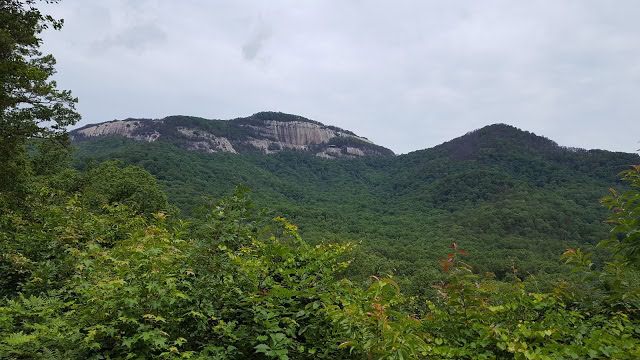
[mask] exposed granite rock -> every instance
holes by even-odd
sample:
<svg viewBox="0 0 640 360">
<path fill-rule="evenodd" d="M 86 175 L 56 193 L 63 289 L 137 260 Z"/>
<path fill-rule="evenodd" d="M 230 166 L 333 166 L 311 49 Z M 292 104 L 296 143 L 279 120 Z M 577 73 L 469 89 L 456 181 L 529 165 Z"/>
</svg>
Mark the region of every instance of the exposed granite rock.
<svg viewBox="0 0 640 360">
<path fill-rule="evenodd" d="M 177 127 L 177 131 L 184 135 L 190 140 L 188 143 L 188 149 L 190 150 L 208 152 L 226 152 L 237 153 L 230 141 L 224 137 L 218 137 L 208 133 L 201 133 L 196 130 L 182 127 Z"/>
<path fill-rule="evenodd" d="M 341 148 L 333 147 L 329 147 L 325 148 L 321 151 L 314 154 L 319 157 L 330 159 L 343 158 L 351 158 L 367 156 L 374 156 L 379 154 L 366 148 L 363 149 L 355 147 L 346 146 Z"/>
<path fill-rule="evenodd" d="M 83 141 L 102 136 L 121 136 L 140 141 L 152 142 L 158 140 L 170 141 L 187 150 L 206 152 L 228 152 L 233 153 L 255 151 L 267 154 L 288 150 L 310 152 L 317 156 L 331 159 L 340 158 L 350 158 L 366 156 L 393 155 L 393 152 L 349 131 L 330 126 L 298 116 L 280 113 L 263 112 L 248 117 L 229 120 L 209 120 L 193 117 L 173 116 L 162 119 L 126 119 L 90 125 L 71 131 L 73 141 Z"/>
<path fill-rule="evenodd" d="M 87 127 L 82 128 L 75 131 L 77 133 L 72 132 L 72 138 L 76 135 L 80 135 L 86 137 L 93 137 L 113 135 L 123 136 L 137 140 L 142 141 L 152 142 L 156 140 L 160 137 L 160 133 L 154 131 L 149 134 L 135 134 L 135 130 L 145 126 L 142 121 L 132 120 L 117 120 L 114 121 L 102 123 Z"/>
<path fill-rule="evenodd" d="M 323 125 L 304 121 L 291 121 L 287 122 L 277 121 L 265 121 L 263 126 L 249 126 L 256 130 L 259 134 L 267 138 L 273 139 L 278 142 L 292 147 L 299 146 L 304 146 L 328 143 L 330 139 L 340 136 L 344 137 L 347 136 L 353 137 L 368 143 L 372 143 L 368 139 L 356 136 L 350 133 L 329 128 Z"/>
</svg>

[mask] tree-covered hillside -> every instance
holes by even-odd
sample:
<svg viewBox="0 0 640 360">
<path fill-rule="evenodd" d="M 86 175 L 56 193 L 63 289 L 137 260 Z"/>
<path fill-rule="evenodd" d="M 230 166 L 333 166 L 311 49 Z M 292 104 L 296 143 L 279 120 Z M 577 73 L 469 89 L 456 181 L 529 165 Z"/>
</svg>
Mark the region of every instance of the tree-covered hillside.
<svg viewBox="0 0 640 360">
<path fill-rule="evenodd" d="M 362 253 L 350 271 L 358 278 L 393 273 L 415 294 L 432 291 L 415 285 L 414 280 L 438 276 L 434 261 L 454 239 L 470 250 L 477 274 L 492 273 L 501 280 L 511 272 L 512 261 L 525 274 L 535 275 L 543 283 L 564 271 L 558 256 L 567 247 L 594 245 L 607 235 L 607 226 L 601 222 L 607 211 L 597 206 L 597 201 L 616 180 L 615 174 L 639 160 L 637 155 L 594 150 L 566 149 L 545 138 L 500 123 L 483 128 L 433 148 L 395 157 L 370 157 L 337 161 L 322 159 L 302 152 L 284 152 L 270 155 L 258 154 L 198 153 L 186 151 L 165 142 L 145 143 L 113 136 L 80 142 L 74 158 L 74 165 L 81 170 L 103 160 L 119 160 L 145 168 L 155 176 L 168 192 L 170 202 L 179 207 L 185 217 L 191 216 L 204 197 L 217 198 L 231 191 L 237 183 L 250 187 L 257 203 L 284 215 L 298 225 L 307 241 L 353 241 L 362 244 Z"/>
</svg>

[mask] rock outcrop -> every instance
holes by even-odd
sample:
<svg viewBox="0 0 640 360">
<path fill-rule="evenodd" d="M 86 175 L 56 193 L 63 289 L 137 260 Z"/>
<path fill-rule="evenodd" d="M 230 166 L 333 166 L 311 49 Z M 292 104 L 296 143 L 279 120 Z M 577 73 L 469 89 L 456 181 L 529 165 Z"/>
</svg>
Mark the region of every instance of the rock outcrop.
<svg viewBox="0 0 640 360">
<path fill-rule="evenodd" d="M 320 157 L 327 158 L 350 158 L 368 156 L 394 155 L 393 152 L 349 131 L 310 120 L 299 116 L 272 112 L 261 112 L 248 117 L 229 120 L 210 120 L 194 117 L 172 116 L 161 119 L 135 119 L 117 120 L 87 126 L 71 131 L 72 141 L 86 141 L 96 137 L 111 136 L 120 136 L 139 141 L 170 141 L 187 150 L 206 152 L 228 152 L 233 153 L 253 151 L 268 154 L 288 150 L 311 152 Z"/>
<path fill-rule="evenodd" d="M 157 140 L 161 135 L 156 131 L 149 134 L 141 135 L 133 135 L 135 130 L 145 126 L 146 124 L 139 120 L 115 120 L 117 121 L 106 122 L 86 127 L 76 130 L 76 135 L 71 135 L 74 137 L 82 136 L 83 137 L 90 137 L 116 135 L 127 137 L 137 140 L 151 142 Z M 158 122 L 163 120 L 154 120 Z"/>
</svg>

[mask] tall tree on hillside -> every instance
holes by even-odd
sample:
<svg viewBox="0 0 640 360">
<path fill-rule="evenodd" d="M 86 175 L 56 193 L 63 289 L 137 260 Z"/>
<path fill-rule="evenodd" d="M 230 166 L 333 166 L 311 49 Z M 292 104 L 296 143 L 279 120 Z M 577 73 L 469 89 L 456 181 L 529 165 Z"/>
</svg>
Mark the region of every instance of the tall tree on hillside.
<svg viewBox="0 0 640 360">
<path fill-rule="evenodd" d="M 72 96 L 70 91 L 58 90 L 56 82 L 50 78 L 55 74 L 56 59 L 51 55 L 45 55 L 39 50 L 42 44 L 41 33 L 48 28 L 58 30 L 63 26 L 63 21 L 41 13 L 36 7 L 37 0 L 0 0 L 0 203 L 3 198 L 17 200 L 25 194 L 24 179 L 29 174 L 25 144 L 29 139 L 43 139 L 63 144 L 68 142 L 66 128 L 80 120 L 80 116 L 75 109 L 76 98 Z M 56 3 L 60 0 L 46 0 L 47 3 Z"/>
</svg>

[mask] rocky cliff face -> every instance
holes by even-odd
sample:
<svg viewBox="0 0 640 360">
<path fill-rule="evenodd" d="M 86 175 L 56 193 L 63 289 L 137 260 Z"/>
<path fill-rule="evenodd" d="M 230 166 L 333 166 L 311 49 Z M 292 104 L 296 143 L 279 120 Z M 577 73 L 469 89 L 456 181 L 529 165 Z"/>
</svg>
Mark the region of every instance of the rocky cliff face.
<svg viewBox="0 0 640 360">
<path fill-rule="evenodd" d="M 72 131 L 71 136 L 74 141 L 84 141 L 103 136 L 121 136 L 140 141 L 170 141 L 187 150 L 206 152 L 228 152 L 233 153 L 255 151 L 267 154 L 288 150 L 311 152 L 320 157 L 327 158 L 351 158 L 365 156 L 394 155 L 392 151 L 374 144 L 364 137 L 360 137 L 349 131 L 319 123 L 299 116 L 270 112 L 256 113 L 249 117 L 230 120 L 209 120 L 193 117 L 173 116 L 162 119 L 133 119 L 119 120 L 86 126 Z"/>
<path fill-rule="evenodd" d="M 161 135 L 156 131 L 149 134 L 136 134 L 136 130 L 143 128 L 146 126 L 145 122 L 140 120 L 124 120 L 120 121 L 114 121 L 102 123 L 81 128 L 72 132 L 72 138 L 79 138 L 105 136 L 111 136 L 111 135 L 128 137 L 136 140 L 143 141 L 152 142 L 158 139 Z M 154 120 L 158 122 L 163 120 Z"/>
</svg>

